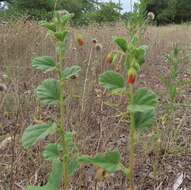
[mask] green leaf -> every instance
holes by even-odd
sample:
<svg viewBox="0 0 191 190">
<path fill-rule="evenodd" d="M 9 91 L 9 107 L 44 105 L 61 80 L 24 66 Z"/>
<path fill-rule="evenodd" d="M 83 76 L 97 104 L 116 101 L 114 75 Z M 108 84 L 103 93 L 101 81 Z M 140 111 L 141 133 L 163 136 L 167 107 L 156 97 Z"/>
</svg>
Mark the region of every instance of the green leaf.
<svg viewBox="0 0 191 190">
<path fill-rule="evenodd" d="M 176 98 L 177 94 L 177 89 L 176 85 L 172 84 L 171 85 L 170 87 L 169 85 L 169 90 L 171 98 L 172 99 L 174 100 Z"/>
<path fill-rule="evenodd" d="M 68 34 L 68 31 L 64 31 L 62 32 L 57 32 L 54 34 L 57 39 L 58 40 L 63 42 L 63 40 L 64 42 Z"/>
<path fill-rule="evenodd" d="M 138 129 L 143 131 L 149 128 L 151 128 L 154 122 L 156 117 L 155 110 L 151 110 L 149 111 L 141 112 L 137 112 L 134 114 L 135 122 L 135 127 Z"/>
<path fill-rule="evenodd" d="M 46 72 L 55 70 L 56 69 L 56 65 L 54 61 L 51 57 L 47 56 L 42 56 L 44 57 L 39 57 L 32 60 L 32 66 L 36 69 Z"/>
<path fill-rule="evenodd" d="M 77 76 L 81 70 L 81 67 L 76 65 L 73 65 L 73 66 L 65 68 L 63 72 L 62 73 L 62 80 L 68 80 L 72 78 L 73 76 Z"/>
<path fill-rule="evenodd" d="M 55 133 L 57 127 L 55 123 L 51 124 L 43 124 L 28 126 L 30 127 L 26 128 L 22 137 L 22 144 L 24 148 L 28 149 L 30 148 L 38 141 L 45 138 L 47 136 Z"/>
<path fill-rule="evenodd" d="M 156 95 L 153 91 L 145 89 L 146 88 L 142 88 L 142 89 L 137 90 L 135 94 L 133 102 L 135 103 L 133 104 L 142 105 L 146 105 L 155 107 L 158 102 L 157 96 Z"/>
<path fill-rule="evenodd" d="M 119 46 L 124 53 L 126 53 L 128 49 L 128 45 L 126 40 L 125 39 L 120 37 L 116 37 L 115 39 L 114 37 L 114 42 Z"/>
<path fill-rule="evenodd" d="M 128 106 L 128 110 L 131 112 L 143 112 L 155 109 L 156 105 L 158 101 L 158 100 L 154 92 L 151 91 L 146 89 L 140 89 L 138 90 L 137 90 L 134 96 L 133 103 Z"/>
<path fill-rule="evenodd" d="M 99 154 L 93 158 L 88 156 L 82 156 L 78 158 L 79 163 L 84 164 L 92 164 L 97 165 L 97 166 L 102 168 L 106 171 L 110 173 L 113 173 L 119 171 L 121 169 L 120 166 L 120 155 L 119 151 L 112 151 L 114 152 L 109 151 L 109 152 L 103 154 Z"/>
<path fill-rule="evenodd" d="M 49 30 L 53 32 L 56 32 L 56 27 L 55 23 L 52 23 L 44 21 L 40 23 L 41 26 L 48 29 Z"/>
<path fill-rule="evenodd" d="M 80 165 L 78 161 L 74 159 L 75 160 L 71 160 L 69 163 L 69 174 L 71 177 L 74 176 L 77 171 L 80 167 Z"/>
<path fill-rule="evenodd" d="M 45 159 L 51 161 L 60 159 L 59 158 L 60 153 L 62 150 L 62 148 L 60 144 L 54 144 L 50 143 L 52 144 L 48 144 L 44 150 L 43 152 L 43 156 Z"/>
<path fill-rule="evenodd" d="M 140 47 L 135 49 L 134 52 L 133 52 L 136 59 L 140 66 L 143 64 L 144 64 L 145 60 L 146 53 L 147 47 L 148 46 L 142 46 Z"/>
<path fill-rule="evenodd" d="M 59 103 L 60 97 L 60 86 L 58 81 L 54 79 L 48 79 L 44 81 L 43 82 L 39 87 L 38 85 L 37 91 L 37 95 L 39 99 L 43 104 L 48 105 L 55 105 Z"/>
<path fill-rule="evenodd" d="M 71 132 L 66 132 L 65 137 L 66 142 L 68 147 L 73 148 L 74 146 L 73 137 L 73 133 Z"/>
<path fill-rule="evenodd" d="M 138 40 L 139 41 L 137 36 L 136 35 L 134 36 L 133 37 L 131 41 L 131 43 L 135 46 L 138 44 Z"/>
<path fill-rule="evenodd" d="M 125 86 L 123 77 L 118 73 L 116 72 L 111 71 L 107 71 L 105 72 L 99 76 L 99 84 L 103 87 L 109 90 L 120 90 L 124 89 Z"/>
<path fill-rule="evenodd" d="M 38 187 L 30 186 L 26 189 L 28 190 L 59 190 L 61 185 L 62 180 L 64 171 L 63 163 L 59 160 L 54 160 L 53 163 L 53 170 L 50 175 L 48 179 L 48 183 L 45 185 L 41 187 Z"/>
<path fill-rule="evenodd" d="M 154 109 L 153 106 L 141 105 L 129 105 L 128 107 L 128 111 L 133 112 L 142 112 L 149 111 Z"/>
</svg>

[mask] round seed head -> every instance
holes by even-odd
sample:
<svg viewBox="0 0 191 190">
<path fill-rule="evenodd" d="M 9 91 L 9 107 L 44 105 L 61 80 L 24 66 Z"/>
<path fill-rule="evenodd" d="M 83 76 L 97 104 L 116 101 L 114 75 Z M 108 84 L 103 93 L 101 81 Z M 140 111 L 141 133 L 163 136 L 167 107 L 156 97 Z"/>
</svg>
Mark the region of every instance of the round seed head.
<svg viewBox="0 0 191 190">
<path fill-rule="evenodd" d="M 7 90 L 7 86 L 4 84 L 0 83 L 0 92 L 6 91 Z"/>
<path fill-rule="evenodd" d="M 149 12 L 147 15 L 147 18 L 150 20 L 154 20 L 155 18 L 155 14 L 153 12 Z"/>
<path fill-rule="evenodd" d="M 96 44 L 97 42 L 98 41 L 94 38 L 95 39 L 92 39 L 93 44 Z"/>
<path fill-rule="evenodd" d="M 96 52 L 97 51 L 101 51 L 103 47 L 102 48 L 102 44 L 98 43 L 95 45 Z"/>
</svg>

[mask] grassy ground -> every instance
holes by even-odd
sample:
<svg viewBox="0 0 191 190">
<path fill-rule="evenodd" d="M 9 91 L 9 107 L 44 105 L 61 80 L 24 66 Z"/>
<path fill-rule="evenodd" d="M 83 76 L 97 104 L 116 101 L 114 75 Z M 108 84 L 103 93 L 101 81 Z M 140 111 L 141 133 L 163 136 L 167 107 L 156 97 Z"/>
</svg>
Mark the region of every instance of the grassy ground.
<svg viewBox="0 0 191 190">
<path fill-rule="evenodd" d="M 189 83 L 191 76 L 191 62 L 189 58 L 191 54 L 191 27 L 186 25 L 180 26 L 154 27 L 149 27 L 144 36 L 144 43 L 149 46 L 149 51 L 146 63 L 144 67 L 137 86 L 146 86 L 152 88 L 159 96 L 161 101 L 158 107 L 158 120 L 153 129 L 145 135 L 139 137 L 139 142 L 137 146 L 136 178 L 137 190 L 154 190 L 175 189 L 176 182 L 183 174 L 183 180 L 180 180 L 182 184 L 187 190 L 191 189 L 191 113 L 190 109 L 191 101 L 191 83 Z M 25 151 L 20 144 L 20 140 L 24 129 L 31 123 L 36 123 L 57 117 L 56 109 L 53 107 L 42 107 L 36 99 L 34 90 L 41 80 L 47 78 L 47 76 L 33 70 L 31 66 L 31 58 L 43 55 L 55 55 L 54 50 L 54 42 L 47 37 L 46 32 L 34 23 L 26 22 L 27 23 L 19 22 L 0 27 L 0 82 L 7 85 L 7 92 L 0 92 L 0 190 L 21 190 L 28 184 L 42 184 L 46 183 L 47 175 L 49 168 L 49 163 L 42 160 L 41 151 L 48 141 L 56 141 L 56 136 L 41 142 L 30 151 Z M 124 26 L 119 25 L 115 26 L 105 26 L 101 27 L 93 26 L 86 28 L 72 29 L 71 40 L 71 45 L 69 49 L 67 60 L 67 65 L 78 64 L 82 66 L 82 71 L 81 76 L 68 85 L 68 92 L 72 92 L 73 96 L 68 101 L 68 108 L 66 124 L 67 128 L 75 132 L 75 138 L 81 152 L 86 154 L 93 155 L 97 152 L 104 152 L 105 150 L 118 148 L 120 150 L 124 163 L 128 163 L 127 147 L 128 141 L 127 137 L 128 131 L 128 123 L 125 123 L 120 117 L 120 110 L 123 110 L 127 104 L 126 99 L 122 98 L 118 99 L 119 107 L 110 104 L 115 103 L 116 97 L 112 98 L 99 87 L 97 83 L 97 78 L 99 74 L 108 69 L 121 70 L 123 69 L 120 65 L 114 66 L 106 64 L 105 59 L 107 53 L 116 48 L 111 40 L 113 36 L 123 36 L 128 37 L 128 33 Z M 182 64 L 180 79 L 188 82 L 187 86 L 182 86 L 179 90 L 178 103 L 183 104 L 174 112 L 171 123 L 166 123 L 164 114 L 168 100 L 168 95 L 159 77 L 166 75 L 169 71 L 165 56 L 171 51 L 173 42 L 176 42 L 182 50 Z M 95 181 L 96 169 L 89 166 L 84 166 L 76 175 L 71 185 L 71 189 L 77 190 L 81 189 L 88 190 L 95 189 Z M 120 173 L 109 177 L 106 181 L 98 183 L 97 189 L 122 190 L 127 189 L 127 179 Z M 74 32 L 79 32 L 83 34 L 86 40 L 86 46 L 79 48 L 74 40 Z M 85 95 L 83 101 L 81 97 L 83 89 L 88 63 L 90 63 L 90 69 L 87 78 L 87 86 Z M 93 47 L 91 39 L 96 38 L 102 46 L 102 50 L 97 50 Z M 84 112 L 80 112 L 82 101 L 85 108 Z"/>
</svg>

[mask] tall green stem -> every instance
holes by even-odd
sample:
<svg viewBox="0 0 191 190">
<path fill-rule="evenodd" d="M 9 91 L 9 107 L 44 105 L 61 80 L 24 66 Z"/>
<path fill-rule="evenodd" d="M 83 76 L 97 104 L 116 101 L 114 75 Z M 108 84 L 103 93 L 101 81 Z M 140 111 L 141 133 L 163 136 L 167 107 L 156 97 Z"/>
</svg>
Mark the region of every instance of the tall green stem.
<svg viewBox="0 0 191 190">
<path fill-rule="evenodd" d="M 60 85 L 60 119 L 59 134 L 57 135 L 61 136 L 61 140 L 63 151 L 62 159 L 64 168 L 64 190 L 67 190 L 69 185 L 69 175 L 68 166 L 69 160 L 68 149 L 66 139 L 66 135 L 64 123 L 65 112 L 64 97 L 64 81 L 62 79 L 62 69 L 63 71 L 62 65 L 64 65 L 64 52 L 60 52 L 58 56 L 59 57 L 58 60 L 59 61 L 58 66 L 59 66 L 58 69 Z"/>
<path fill-rule="evenodd" d="M 130 114 L 130 126 L 129 141 L 130 139 L 129 148 L 129 170 L 130 168 L 129 174 L 130 186 L 130 190 L 134 190 L 135 188 L 134 179 L 134 175 L 135 159 L 136 159 L 135 154 L 136 137 L 134 136 L 136 135 L 135 122 L 134 114 L 132 111 Z M 129 86 L 130 94 L 130 103 L 133 104 L 134 92 L 133 84 Z"/>
<path fill-rule="evenodd" d="M 68 165 L 68 149 L 66 140 L 65 136 L 66 138 L 64 123 L 64 116 L 65 112 L 63 96 L 65 94 L 61 93 L 60 104 L 60 129 L 61 135 L 60 133 L 62 140 L 63 153 L 62 157 L 64 168 L 64 190 L 67 190 L 69 184 Z M 60 83 L 61 92 L 64 88 L 64 84 L 62 80 Z"/>
</svg>

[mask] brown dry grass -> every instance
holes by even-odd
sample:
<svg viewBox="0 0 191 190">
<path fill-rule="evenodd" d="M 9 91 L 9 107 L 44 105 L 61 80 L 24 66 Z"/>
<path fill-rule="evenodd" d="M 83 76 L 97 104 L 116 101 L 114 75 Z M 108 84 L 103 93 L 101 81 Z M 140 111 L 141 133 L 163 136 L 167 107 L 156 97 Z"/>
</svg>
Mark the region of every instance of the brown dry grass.
<svg viewBox="0 0 191 190">
<path fill-rule="evenodd" d="M 40 28 L 37 24 L 28 22 L 19 22 L 0 27 L 0 80 L 8 86 L 8 90 L 4 93 L 0 93 L 0 143 L 4 142 L 4 146 L 0 146 L 0 190 L 21 190 L 28 184 L 41 184 L 46 183 L 47 172 L 50 164 L 42 160 L 41 151 L 48 140 L 41 142 L 30 151 L 24 151 L 20 144 L 20 140 L 24 129 L 36 119 L 46 120 L 49 119 L 54 119 L 57 115 L 54 108 L 41 107 L 35 97 L 34 91 L 37 85 L 47 76 L 33 70 L 31 66 L 31 58 L 43 55 L 55 55 L 54 50 L 54 44 L 46 35 L 46 31 Z M 127 163 L 128 157 L 126 149 L 128 142 L 127 136 L 128 132 L 128 128 L 127 124 L 120 120 L 119 116 L 120 112 L 118 108 L 114 109 L 107 106 L 104 102 L 110 101 L 114 102 L 117 98 L 111 98 L 107 96 L 97 84 L 97 76 L 104 71 L 108 69 L 123 69 L 121 68 L 113 68 L 105 63 L 105 55 L 115 48 L 111 38 L 114 36 L 128 36 L 127 31 L 121 24 L 116 26 L 105 26 L 101 27 L 93 26 L 77 29 L 72 29 L 71 41 L 67 58 L 67 65 L 74 64 L 78 64 L 82 66 L 82 72 L 80 77 L 68 85 L 68 92 L 72 92 L 74 96 L 69 99 L 66 125 L 68 129 L 72 130 L 76 135 L 76 141 L 82 153 L 94 155 L 98 152 L 104 152 L 105 150 L 119 148 L 124 162 Z M 185 182 L 187 189 L 191 189 L 191 169 L 190 165 L 191 161 L 191 116 L 190 108 L 180 107 L 177 111 L 175 120 L 172 127 L 180 126 L 177 139 L 173 141 L 169 152 L 164 155 L 161 148 L 156 156 L 155 149 L 156 141 L 152 142 L 149 137 L 161 132 L 161 130 L 154 128 L 147 136 L 141 137 L 137 150 L 138 154 L 136 173 L 136 182 L 138 190 L 150 190 L 159 189 L 163 190 L 166 188 L 172 189 L 172 185 L 178 174 L 183 172 L 186 175 Z M 160 80 L 160 75 L 166 74 L 168 70 L 164 57 L 172 48 L 172 43 L 177 42 L 184 52 L 183 62 L 184 62 L 181 75 L 182 79 L 189 80 L 191 76 L 189 59 L 187 55 L 191 52 L 191 26 L 181 25 L 183 26 L 153 27 L 149 27 L 144 38 L 145 44 L 149 45 L 149 52 L 145 66 L 140 78 L 139 86 L 147 86 L 163 96 L 161 98 L 165 104 L 166 98 L 165 90 Z M 95 189 L 94 185 L 95 170 L 90 167 L 85 167 L 78 172 L 72 184 L 71 189 L 81 189 L 88 190 Z M 85 94 L 85 111 L 82 115 L 80 105 L 83 86 L 90 50 L 92 47 L 91 39 L 95 37 L 101 43 L 103 47 L 102 51 L 93 50 L 91 65 L 88 77 L 87 90 Z M 100 189 L 119 190 L 123 190 L 127 189 L 127 179 L 119 173 L 107 179 L 104 183 L 99 183 Z M 191 100 L 190 84 L 185 88 L 181 89 L 179 100 L 189 105 Z M 80 49 L 74 42 L 74 32 L 80 32 L 86 37 L 86 45 Z M 126 104 L 126 100 L 122 98 L 118 100 L 122 110 Z M 12 137 L 7 142 L 3 141 L 9 137 Z M 162 142 L 163 146 L 170 142 Z M 53 141 L 57 138 L 54 137 L 49 140 Z M 148 144 L 154 144 L 152 147 Z"/>
</svg>

